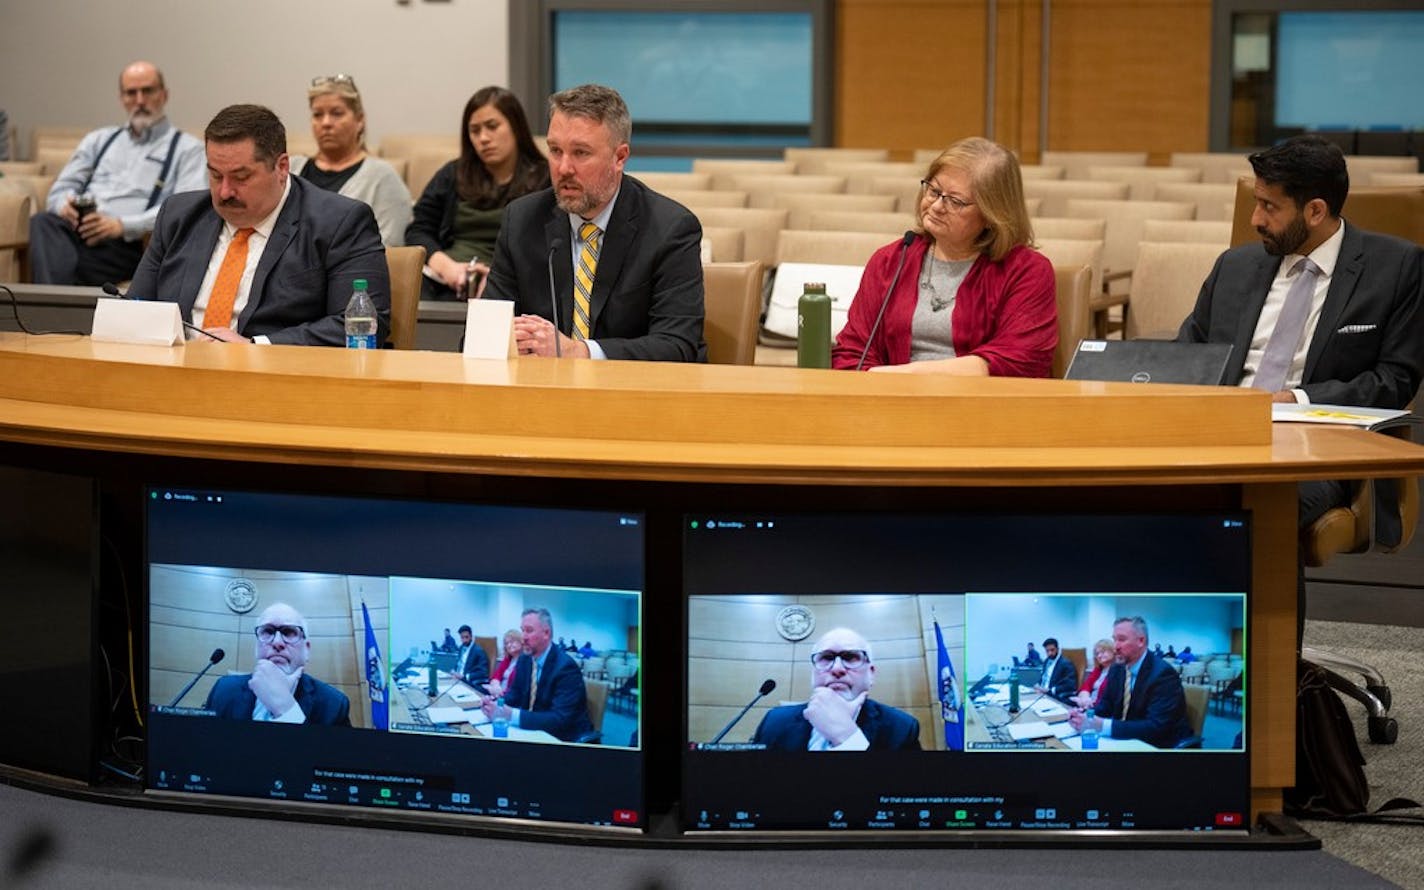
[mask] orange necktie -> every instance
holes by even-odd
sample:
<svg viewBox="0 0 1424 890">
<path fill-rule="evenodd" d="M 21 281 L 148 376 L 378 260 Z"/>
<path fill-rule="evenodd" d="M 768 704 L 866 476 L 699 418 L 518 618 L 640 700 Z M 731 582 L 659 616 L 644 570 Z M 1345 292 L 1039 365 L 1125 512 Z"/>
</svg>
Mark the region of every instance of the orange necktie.
<svg viewBox="0 0 1424 890">
<path fill-rule="evenodd" d="M 204 328 L 230 327 L 232 322 L 232 312 L 239 286 L 246 264 L 249 238 L 255 229 L 242 227 L 234 235 L 228 246 L 210 295 L 204 317 Z"/>
</svg>

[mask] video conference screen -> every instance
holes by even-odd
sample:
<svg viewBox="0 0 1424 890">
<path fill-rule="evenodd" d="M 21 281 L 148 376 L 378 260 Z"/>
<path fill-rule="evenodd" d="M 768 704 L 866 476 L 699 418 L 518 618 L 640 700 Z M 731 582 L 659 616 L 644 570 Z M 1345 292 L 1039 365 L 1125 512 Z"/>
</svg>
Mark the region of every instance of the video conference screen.
<svg viewBox="0 0 1424 890">
<path fill-rule="evenodd" d="M 817 830 L 1159 831 L 1196 832 L 1244 831 L 1249 810 L 1246 674 L 1250 528 L 1244 512 L 1182 515 L 687 515 L 683 520 L 687 656 L 682 825 L 690 832 Z"/>
<path fill-rule="evenodd" d="M 148 756 L 145 787 L 157 791 L 234 796 L 271 801 L 635 829 L 645 826 L 639 696 L 645 520 L 638 512 L 591 511 L 155 487 L 147 488 L 148 684 Z"/>
</svg>

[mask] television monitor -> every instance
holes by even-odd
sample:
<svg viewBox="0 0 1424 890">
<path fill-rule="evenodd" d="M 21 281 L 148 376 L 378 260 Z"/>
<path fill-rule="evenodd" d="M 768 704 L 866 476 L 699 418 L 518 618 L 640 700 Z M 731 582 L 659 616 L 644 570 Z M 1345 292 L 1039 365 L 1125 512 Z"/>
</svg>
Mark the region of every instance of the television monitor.
<svg viewBox="0 0 1424 890">
<path fill-rule="evenodd" d="M 1250 806 L 1245 683 L 1250 565 L 1249 515 L 1232 513 L 1043 515 L 831 513 L 685 516 L 683 522 L 687 700 L 681 823 L 687 832 L 733 833 L 801 831 L 1010 832 L 1241 832 Z M 1106 641 L 1101 685 L 1094 678 L 1079 698 L 1099 641 Z M 1030 643 L 1053 665 L 1020 665 Z"/>
<path fill-rule="evenodd" d="M 224 796 L 268 802 L 571 825 L 618 832 L 645 828 L 639 695 L 634 694 L 641 643 L 645 519 L 641 513 L 156 486 L 146 488 L 148 743 L 145 782 L 149 793 Z M 512 668 L 496 685 L 491 676 L 510 651 Z"/>
</svg>

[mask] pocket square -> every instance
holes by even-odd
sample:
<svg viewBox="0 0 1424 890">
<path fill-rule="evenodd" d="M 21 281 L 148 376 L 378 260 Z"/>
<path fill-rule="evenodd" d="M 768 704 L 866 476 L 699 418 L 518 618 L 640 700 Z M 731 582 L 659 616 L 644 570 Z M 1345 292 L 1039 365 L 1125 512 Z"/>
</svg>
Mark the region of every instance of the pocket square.
<svg viewBox="0 0 1424 890">
<path fill-rule="evenodd" d="M 1344 326 L 1338 329 L 1337 333 L 1342 334 L 1354 334 L 1363 333 L 1376 330 L 1378 326 L 1374 324 L 1354 324 Z"/>
</svg>

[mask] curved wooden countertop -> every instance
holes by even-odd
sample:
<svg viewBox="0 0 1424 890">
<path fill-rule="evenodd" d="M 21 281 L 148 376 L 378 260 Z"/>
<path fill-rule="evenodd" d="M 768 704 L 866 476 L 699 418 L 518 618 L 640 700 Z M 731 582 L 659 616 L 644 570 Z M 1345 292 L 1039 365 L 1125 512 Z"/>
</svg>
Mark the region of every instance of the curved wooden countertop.
<svg viewBox="0 0 1424 890">
<path fill-rule="evenodd" d="M 1270 423 L 1267 395 L 1239 389 L 804 371 L 799 369 L 520 359 L 507 362 L 470 360 L 448 353 L 347 350 L 196 342 L 176 348 L 110 344 L 75 336 L 0 334 L 0 440 L 95 450 L 219 459 L 443 472 L 703 482 L 961 486 L 1240 483 L 1424 473 L 1424 447 L 1352 429 Z"/>
</svg>

